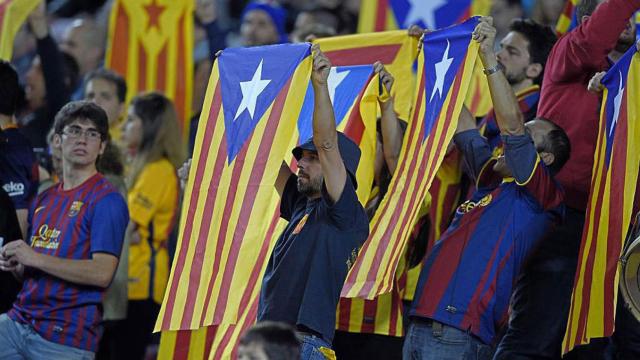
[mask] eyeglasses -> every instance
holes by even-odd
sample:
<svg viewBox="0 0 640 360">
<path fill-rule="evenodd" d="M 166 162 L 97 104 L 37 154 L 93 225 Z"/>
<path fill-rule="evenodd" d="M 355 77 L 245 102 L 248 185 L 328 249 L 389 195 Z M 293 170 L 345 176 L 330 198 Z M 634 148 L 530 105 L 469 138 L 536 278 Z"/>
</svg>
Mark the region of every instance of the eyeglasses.
<svg viewBox="0 0 640 360">
<path fill-rule="evenodd" d="M 98 130 L 94 129 L 87 129 L 85 130 L 78 126 L 70 126 L 63 129 L 63 134 L 67 135 L 70 138 L 76 139 L 84 136 L 87 140 L 94 141 L 98 141 L 102 139 L 102 135 Z"/>
</svg>

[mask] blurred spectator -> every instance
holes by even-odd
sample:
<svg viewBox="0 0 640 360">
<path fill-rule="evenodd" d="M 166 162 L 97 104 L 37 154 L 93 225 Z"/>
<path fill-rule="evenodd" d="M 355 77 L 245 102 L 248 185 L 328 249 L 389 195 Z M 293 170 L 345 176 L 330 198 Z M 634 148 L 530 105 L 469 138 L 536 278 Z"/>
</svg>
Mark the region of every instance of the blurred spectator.
<svg viewBox="0 0 640 360">
<path fill-rule="evenodd" d="M 43 1 L 28 18 L 30 28 L 37 40 L 37 56 L 33 61 L 31 67 L 26 75 L 26 84 L 25 88 L 28 114 L 19 119 L 20 130 L 29 141 L 39 161 L 45 168 L 50 169 L 49 158 L 46 150 L 47 146 L 46 137 L 52 125 L 55 115 L 60 108 L 69 101 L 71 92 L 75 87 L 79 70 L 76 62 L 70 55 L 60 52 L 56 44 L 49 34 L 44 3 Z"/>
<path fill-rule="evenodd" d="M 308 36 L 313 34 L 316 37 L 323 37 L 336 35 L 339 24 L 339 19 L 331 12 L 325 9 L 319 8 L 310 8 L 300 12 L 296 18 L 294 30 L 291 34 L 291 41 L 296 43 L 305 41 Z"/>
<path fill-rule="evenodd" d="M 135 97 L 131 103 L 122 136 L 122 141 L 130 157 L 131 162 L 127 178 L 129 187 L 128 202 L 131 220 L 128 230 L 130 236 L 128 306 L 128 314 L 118 347 L 118 354 L 127 354 L 127 358 L 140 359 L 144 356 L 146 347 L 151 342 L 151 335 L 163 298 L 169 274 L 168 238 L 173 228 L 178 209 L 177 205 L 179 188 L 176 170 L 184 160 L 181 134 L 175 109 L 170 100 L 158 93 L 149 93 Z"/>
<path fill-rule="evenodd" d="M 276 3 L 272 2 L 253 1 L 244 8 L 241 18 L 241 27 L 240 31 L 242 44 L 244 46 L 256 46 L 283 43 L 288 42 L 288 37 L 285 29 L 286 11 Z"/>
<path fill-rule="evenodd" d="M 103 69 L 98 69 L 89 73 L 85 79 L 84 96 L 85 100 L 91 101 L 99 105 L 107 114 L 109 122 L 109 132 L 111 139 L 118 143 L 124 114 L 127 90 L 127 85 L 125 79 L 114 71 Z"/>
<path fill-rule="evenodd" d="M 82 18 L 74 21 L 67 29 L 64 34 L 60 46 L 61 50 L 73 56 L 79 67 L 79 74 L 80 82 L 72 94 L 72 100 L 77 100 L 83 98 L 83 92 L 84 88 L 83 79 L 90 72 L 98 68 L 103 62 L 105 47 L 105 35 L 93 20 L 89 18 Z"/>
<path fill-rule="evenodd" d="M 300 342 L 297 338 L 293 327 L 285 323 L 269 321 L 254 324 L 241 338 L 239 342 L 238 355 L 238 360 L 300 360 Z"/>
<path fill-rule="evenodd" d="M 496 40 L 496 47 L 510 30 L 509 27 L 513 19 L 522 18 L 524 14 L 520 0 L 494 0 L 491 10 L 491 15 L 494 20 L 494 25 L 497 31 Z"/>
<path fill-rule="evenodd" d="M 15 70 L 8 62 L 0 60 L 0 185 L 13 201 L 13 206 L 16 210 L 22 234 L 26 236 L 27 228 L 27 215 L 30 202 L 36 194 L 38 185 L 38 168 L 36 159 L 28 141 L 18 130 L 14 121 L 17 102 L 21 92 L 18 82 L 18 76 Z"/>
<path fill-rule="evenodd" d="M 559 17 L 562 12 L 564 8 L 565 2 L 570 0 L 537 0 L 534 6 L 531 16 L 534 20 L 541 24 L 550 26 L 555 27 Z"/>
</svg>

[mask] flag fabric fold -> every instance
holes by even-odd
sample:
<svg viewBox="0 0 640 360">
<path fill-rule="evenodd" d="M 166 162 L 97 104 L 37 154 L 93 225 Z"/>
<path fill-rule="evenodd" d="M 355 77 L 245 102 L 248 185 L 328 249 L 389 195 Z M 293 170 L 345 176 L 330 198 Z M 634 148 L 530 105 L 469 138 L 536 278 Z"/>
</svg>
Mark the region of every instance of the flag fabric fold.
<svg viewBox="0 0 640 360">
<path fill-rule="evenodd" d="M 556 26 L 556 35 L 561 36 L 575 28 L 578 24 L 577 14 L 576 10 L 580 0 L 567 0 L 565 4 L 564 8 L 558 19 Z"/>
<path fill-rule="evenodd" d="M 471 40 L 471 34 L 480 19 L 474 17 L 459 25 L 427 34 L 423 39 L 423 45 L 418 58 L 418 72 L 415 102 L 402 149 L 399 163 L 386 195 L 372 220 L 371 232 L 347 278 L 341 296 L 346 297 L 357 297 L 371 299 L 377 295 L 391 291 L 398 262 L 403 252 L 422 203 L 454 133 L 477 56 L 477 44 Z"/>
<path fill-rule="evenodd" d="M 36 7 L 41 2 L 38 0 L 0 0 L 0 58 L 9 61 L 11 60 L 13 51 L 14 39 L 18 31 L 29 15 Z"/>
<path fill-rule="evenodd" d="M 125 77 L 127 84 L 127 101 L 140 92 L 156 90 L 163 93 L 174 102 L 183 133 L 188 134 L 189 122 L 191 115 L 193 79 L 193 21 L 194 1 L 146 0 L 115 0 L 113 4 L 109 21 L 109 31 L 105 62 L 105 67 L 113 70 Z"/>
<path fill-rule="evenodd" d="M 275 241 L 284 224 L 278 216 L 279 198 L 274 186 L 283 159 L 289 153 L 303 99 L 300 95 L 307 89 L 312 65 L 309 44 L 286 44 L 251 48 L 227 49 L 219 56 L 214 65 L 196 138 L 196 148 L 185 194 L 177 249 L 168 286 L 155 330 L 191 330 L 211 325 L 236 324 L 258 297 L 262 274 Z"/>
<path fill-rule="evenodd" d="M 601 82 L 606 87 L 603 97 L 590 194 L 572 297 L 568 322 L 563 343 L 563 353 L 567 353 L 577 346 L 589 343 L 591 339 L 612 336 L 614 329 L 619 277 L 619 259 L 632 217 L 633 203 L 640 164 L 640 124 L 636 121 L 640 115 L 640 55 L 633 46 L 607 73 Z"/>
</svg>

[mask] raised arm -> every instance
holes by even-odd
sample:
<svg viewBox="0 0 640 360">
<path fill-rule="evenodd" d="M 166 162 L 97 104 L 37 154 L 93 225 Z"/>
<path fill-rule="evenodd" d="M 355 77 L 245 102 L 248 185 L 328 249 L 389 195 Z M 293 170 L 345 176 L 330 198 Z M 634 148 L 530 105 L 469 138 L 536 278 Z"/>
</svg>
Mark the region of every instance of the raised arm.
<svg viewBox="0 0 640 360">
<path fill-rule="evenodd" d="M 386 90 L 383 95 L 378 98 L 379 104 L 382 112 L 381 119 L 381 129 L 384 159 L 391 174 L 395 173 L 403 141 L 403 132 L 394 109 L 394 100 L 390 95 L 394 80 L 393 76 L 388 72 L 380 61 L 374 62 L 374 70 L 379 76 L 381 84 L 384 88 L 380 91 Z"/>
<path fill-rule="evenodd" d="M 317 151 L 323 174 L 325 186 L 331 201 L 336 202 L 342 194 L 347 178 L 346 170 L 339 150 L 337 133 L 333 108 L 329 95 L 327 81 L 331 66 L 329 59 L 324 55 L 317 44 L 312 45 L 313 61 L 312 84 L 314 89 L 314 93 L 313 134 L 313 141 Z"/>
<path fill-rule="evenodd" d="M 523 135 L 525 132 L 524 119 L 514 92 L 507 80 L 496 58 L 494 51 L 494 45 L 496 30 L 492 25 L 492 18 L 488 17 L 483 17 L 474 31 L 473 38 L 480 43 L 480 57 L 484 67 L 489 87 L 497 122 L 502 135 Z"/>
</svg>

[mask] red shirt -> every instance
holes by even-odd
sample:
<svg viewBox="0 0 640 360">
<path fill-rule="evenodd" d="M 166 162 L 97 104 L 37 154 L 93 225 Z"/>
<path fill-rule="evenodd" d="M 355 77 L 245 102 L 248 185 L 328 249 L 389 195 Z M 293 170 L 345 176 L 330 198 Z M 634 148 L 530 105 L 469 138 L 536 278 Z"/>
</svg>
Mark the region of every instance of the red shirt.
<svg viewBox="0 0 640 360">
<path fill-rule="evenodd" d="M 571 157 L 556 178 L 562 185 L 565 191 L 567 206 L 585 211 L 589 193 L 599 119 L 600 97 L 587 91 L 588 82 L 594 74 L 609 67 L 607 56 L 614 47 L 620 34 L 635 11 L 640 9 L 640 0 L 610 0 L 599 5 L 592 15 L 579 26 L 559 39 L 552 50 L 547 61 L 537 115 L 550 120 L 563 128 L 569 136 L 571 143 Z"/>
</svg>

